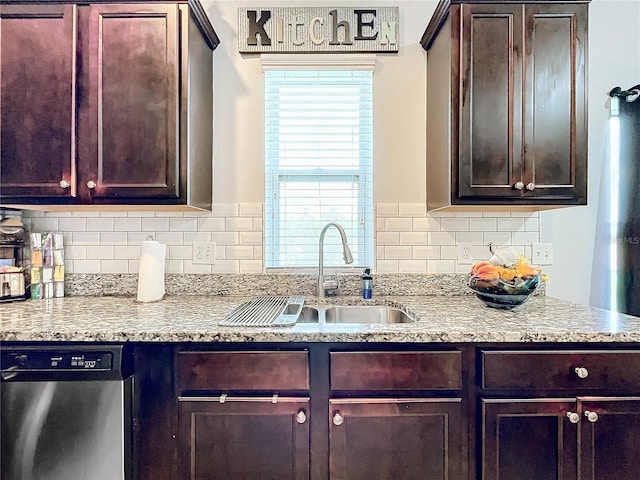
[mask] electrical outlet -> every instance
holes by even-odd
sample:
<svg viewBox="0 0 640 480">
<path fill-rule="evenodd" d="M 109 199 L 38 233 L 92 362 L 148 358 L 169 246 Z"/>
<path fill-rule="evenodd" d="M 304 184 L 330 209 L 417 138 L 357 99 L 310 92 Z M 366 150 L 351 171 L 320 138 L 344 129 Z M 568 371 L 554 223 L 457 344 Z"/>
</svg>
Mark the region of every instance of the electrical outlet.
<svg viewBox="0 0 640 480">
<path fill-rule="evenodd" d="M 207 264 L 211 265 L 215 264 L 215 258 L 216 242 L 193 242 L 192 251 L 192 264 Z"/>
<path fill-rule="evenodd" d="M 532 246 L 532 265 L 553 265 L 553 243 L 533 243 Z"/>
<path fill-rule="evenodd" d="M 462 242 L 458 244 L 458 264 L 472 264 L 473 262 L 472 247 L 471 243 Z"/>
</svg>

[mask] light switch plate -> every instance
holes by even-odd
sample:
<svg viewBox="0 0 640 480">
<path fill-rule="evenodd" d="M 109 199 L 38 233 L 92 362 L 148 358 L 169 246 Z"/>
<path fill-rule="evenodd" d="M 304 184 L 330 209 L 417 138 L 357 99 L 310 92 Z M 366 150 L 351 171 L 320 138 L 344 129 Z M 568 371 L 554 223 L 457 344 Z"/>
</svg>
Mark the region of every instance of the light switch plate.
<svg viewBox="0 0 640 480">
<path fill-rule="evenodd" d="M 193 242 L 192 251 L 192 264 L 206 264 L 211 265 L 215 264 L 215 260 L 216 242 Z"/>
</svg>

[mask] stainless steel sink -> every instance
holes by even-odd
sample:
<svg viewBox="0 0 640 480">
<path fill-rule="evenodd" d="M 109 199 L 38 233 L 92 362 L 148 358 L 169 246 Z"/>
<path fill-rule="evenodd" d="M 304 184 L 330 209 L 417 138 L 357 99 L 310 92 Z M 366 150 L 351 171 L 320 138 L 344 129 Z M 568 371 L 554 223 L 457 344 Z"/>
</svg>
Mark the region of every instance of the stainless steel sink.
<svg viewBox="0 0 640 480">
<path fill-rule="evenodd" d="M 303 309 L 297 323 L 316 323 L 339 324 L 383 324 L 412 323 L 416 321 L 399 309 L 387 306 L 355 306 L 332 305 L 328 306 L 307 306 Z"/>
</svg>

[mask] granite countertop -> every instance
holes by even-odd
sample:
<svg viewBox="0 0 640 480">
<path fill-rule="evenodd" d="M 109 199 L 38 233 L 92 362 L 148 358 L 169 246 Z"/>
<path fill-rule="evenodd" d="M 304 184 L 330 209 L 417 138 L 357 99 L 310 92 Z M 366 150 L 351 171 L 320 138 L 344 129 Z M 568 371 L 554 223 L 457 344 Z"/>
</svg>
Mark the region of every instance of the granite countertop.
<svg viewBox="0 0 640 480">
<path fill-rule="evenodd" d="M 348 304 L 372 304 L 397 306 L 419 321 L 414 323 L 353 325 L 300 323 L 287 327 L 225 327 L 218 324 L 231 310 L 252 297 L 240 296 L 170 296 L 157 303 L 137 303 L 133 297 L 100 297 L 82 296 L 45 300 L 36 300 L 0 305 L 0 341 L 207 342 L 527 342 L 640 342 L 640 318 L 574 304 L 544 296 L 534 296 L 525 304 L 513 310 L 500 310 L 487 307 L 473 296 L 435 296 L 379 296 L 366 301 L 356 297 L 337 297 L 327 301 Z M 317 297 L 307 296 L 306 304 L 318 303 Z"/>
</svg>

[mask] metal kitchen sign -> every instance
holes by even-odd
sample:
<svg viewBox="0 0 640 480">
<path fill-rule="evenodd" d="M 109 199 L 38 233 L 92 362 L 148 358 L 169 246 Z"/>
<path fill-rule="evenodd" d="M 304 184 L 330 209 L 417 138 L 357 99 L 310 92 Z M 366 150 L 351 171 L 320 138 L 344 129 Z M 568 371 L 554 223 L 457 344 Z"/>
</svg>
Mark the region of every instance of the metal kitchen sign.
<svg viewBox="0 0 640 480">
<path fill-rule="evenodd" d="M 270 7 L 268 8 L 238 8 L 238 19 L 239 53 L 349 53 L 398 52 L 399 24 L 399 7 Z"/>
</svg>

